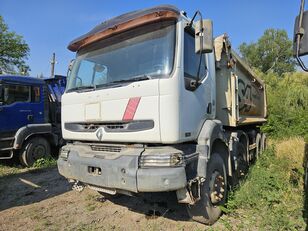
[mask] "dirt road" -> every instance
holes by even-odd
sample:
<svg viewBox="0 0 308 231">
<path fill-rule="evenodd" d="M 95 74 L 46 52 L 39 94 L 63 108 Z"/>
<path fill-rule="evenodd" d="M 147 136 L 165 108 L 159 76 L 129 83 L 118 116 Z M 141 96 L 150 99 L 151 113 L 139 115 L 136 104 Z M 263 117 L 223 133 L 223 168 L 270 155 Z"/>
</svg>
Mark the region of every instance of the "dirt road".
<svg viewBox="0 0 308 231">
<path fill-rule="evenodd" d="M 123 196 L 107 200 L 99 194 L 89 189 L 86 189 L 80 193 L 71 190 L 71 185 L 62 177 L 58 173 L 57 168 L 50 168 L 52 169 L 38 170 L 13 175 L 0 178 L 0 230 L 111 230 L 200 230 L 211 229 L 220 230 L 228 228 L 223 217 L 215 226 L 209 227 L 190 221 L 186 212 L 185 206 L 177 204 L 174 193 L 147 194 L 140 197 L 133 197 Z"/>
</svg>

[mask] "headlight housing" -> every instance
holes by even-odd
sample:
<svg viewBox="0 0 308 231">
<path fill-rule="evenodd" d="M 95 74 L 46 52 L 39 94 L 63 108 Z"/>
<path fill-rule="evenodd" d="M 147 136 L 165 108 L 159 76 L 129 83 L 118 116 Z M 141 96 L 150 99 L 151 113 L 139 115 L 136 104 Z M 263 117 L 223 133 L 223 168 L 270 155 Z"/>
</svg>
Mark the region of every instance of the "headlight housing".
<svg viewBox="0 0 308 231">
<path fill-rule="evenodd" d="M 139 159 L 139 165 L 141 168 L 154 167 L 176 167 L 184 165 L 183 156 L 181 153 L 172 153 L 171 154 L 167 154 L 147 155 L 142 155 Z"/>
</svg>

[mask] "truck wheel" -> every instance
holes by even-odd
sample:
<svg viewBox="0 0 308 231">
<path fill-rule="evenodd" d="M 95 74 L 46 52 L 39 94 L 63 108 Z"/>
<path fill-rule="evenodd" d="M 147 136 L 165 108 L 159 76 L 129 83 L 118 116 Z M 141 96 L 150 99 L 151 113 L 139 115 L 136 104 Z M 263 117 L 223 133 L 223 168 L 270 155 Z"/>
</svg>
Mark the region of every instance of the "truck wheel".
<svg viewBox="0 0 308 231">
<path fill-rule="evenodd" d="M 247 150 L 243 143 L 237 142 L 235 146 L 235 154 L 237 158 L 237 165 L 236 174 L 234 174 L 234 177 L 238 178 L 235 181 L 235 185 L 239 183 L 239 180 L 245 176 L 248 172 L 249 168 L 249 161 L 247 157 Z"/>
<path fill-rule="evenodd" d="M 264 152 L 266 148 L 267 138 L 265 133 L 262 133 L 261 138 L 261 153 Z"/>
<path fill-rule="evenodd" d="M 227 200 L 227 178 L 225 165 L 223 160 L 219 154 L 213 153 L 208 163 L 207 168 L 207 176 L 206 180 L 200 186 L 200 200 L 193 205 L 187 205 L 187 210 L 190 217 L 194 220 L 201 223 L 210 225 L 214 223 L 220 216 L 222 212 L 219 206 L 224 205 Z"/>
<path fill-rule="evenodd" d="M 33 165 L 35 161 L 41 158 L 42 158 L 50 156 L 50 146 L 46 139 L 44 138 L 38 138 L 34 137 L 26 141 L 21 150 L 19 158 L 22 165 L 29 167 Z"/>
<path fill-rule="evenodd" d="M 260 133 L 259 132 L 256 136 L 256 142 L 255 140 L 256 145 L 255 152 L 255 159 L 258 159 L 262 151 L 260 150 L 262 150 L 261 147 L 261 138 L 262 138 Z"/>
</svg>

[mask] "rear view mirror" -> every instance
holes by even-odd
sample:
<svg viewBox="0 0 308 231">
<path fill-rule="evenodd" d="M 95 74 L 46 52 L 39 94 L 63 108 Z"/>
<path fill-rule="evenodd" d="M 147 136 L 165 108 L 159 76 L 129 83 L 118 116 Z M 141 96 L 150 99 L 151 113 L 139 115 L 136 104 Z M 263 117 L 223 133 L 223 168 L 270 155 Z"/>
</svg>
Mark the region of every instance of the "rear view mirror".
<svg viewBox="0 0 308 231">
<path fill-rule="evenodd" d="M 213 50 L 213 28 L 212 21 L 207 19 L 205 20 L 200 20 L 195 23 L 195 52 L 198 53 L 211 53 Z"/>
<path fill-rule="evenodd" d="M 104 65 L 99 64 L 95 64 L 94 69 L 95 72 L 101 73 L 105 71 L 106 70 L 106 66 Z"/>
<path fill-rule="evenodd" d="M 308 11 L 304 11 L 302 16 L 302 20 L 300 23 L 300 15 L 296 17 L 296 18 L 294 26 L 294 47 L 293 52 L 294 50 L 294 56 L 300 56 L 307 55 L 308 53 Z"/>
</svg>

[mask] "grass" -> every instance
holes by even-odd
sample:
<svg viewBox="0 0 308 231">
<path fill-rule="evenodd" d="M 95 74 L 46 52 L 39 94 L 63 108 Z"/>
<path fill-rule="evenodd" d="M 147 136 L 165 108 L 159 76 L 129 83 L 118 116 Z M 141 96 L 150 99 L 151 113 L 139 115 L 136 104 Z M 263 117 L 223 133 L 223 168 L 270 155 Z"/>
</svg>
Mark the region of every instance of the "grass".
<svg viewBox="0 0 308 231">
<path fill-rule="evenodd" d="M 51 157 L 47 158 L 41 158 L 35 161 L 34 165 L 33 163 L 33 168 L 47 168 L 56 166 L 56 164 L 57 164 L 55 159 Z"/>
<path fill-rule="evenodd" d="M 12 166 L 0 165 L 0 177 L 2 177 L 15 174 L 23 172 L 25 172 L 28 171 L 23 168 L 19 166 Z"/>
<path fill-rule="evenodd" d="M 94 211 L 96 209 L 96 205 L 93 203 L 88 203 L 85 207 L 88 212 Z"/>
<path fill-rule="evenodd" d="M 48 168 L 57 166 L 56 165 L 56 161 L 54 158 L 50 157 L 48 158 L 43 158 L 39 159 L 34 163 L 32 167 L 28 168 L 22 166 L 17 164 L 18 163 L 11 163 L 8 165 L 4 165 L 0 164 L 0 177 L 2 177 L 16 174 L 26 172 L 33 170 Z"/>
<path fill-rule="evenodd" d="M 302 210 L 304 205 L 303 184 L 304 169 L 303 168 L 304 150 L 305 144 L 303 138 L 291 138 L 291 139 L 279 141 L 272 141 L 270 146 L 264 154 L 260 158 L 255 165 L 251 168 L 246 180 L 243 181 L 238 189 L 231 193 L 228 203 L 227 212 L 232 216 L 236 216 L 239 221 L 257 227 L 261 230 L 305 230 L 305 223 Z"/>
</svg>

